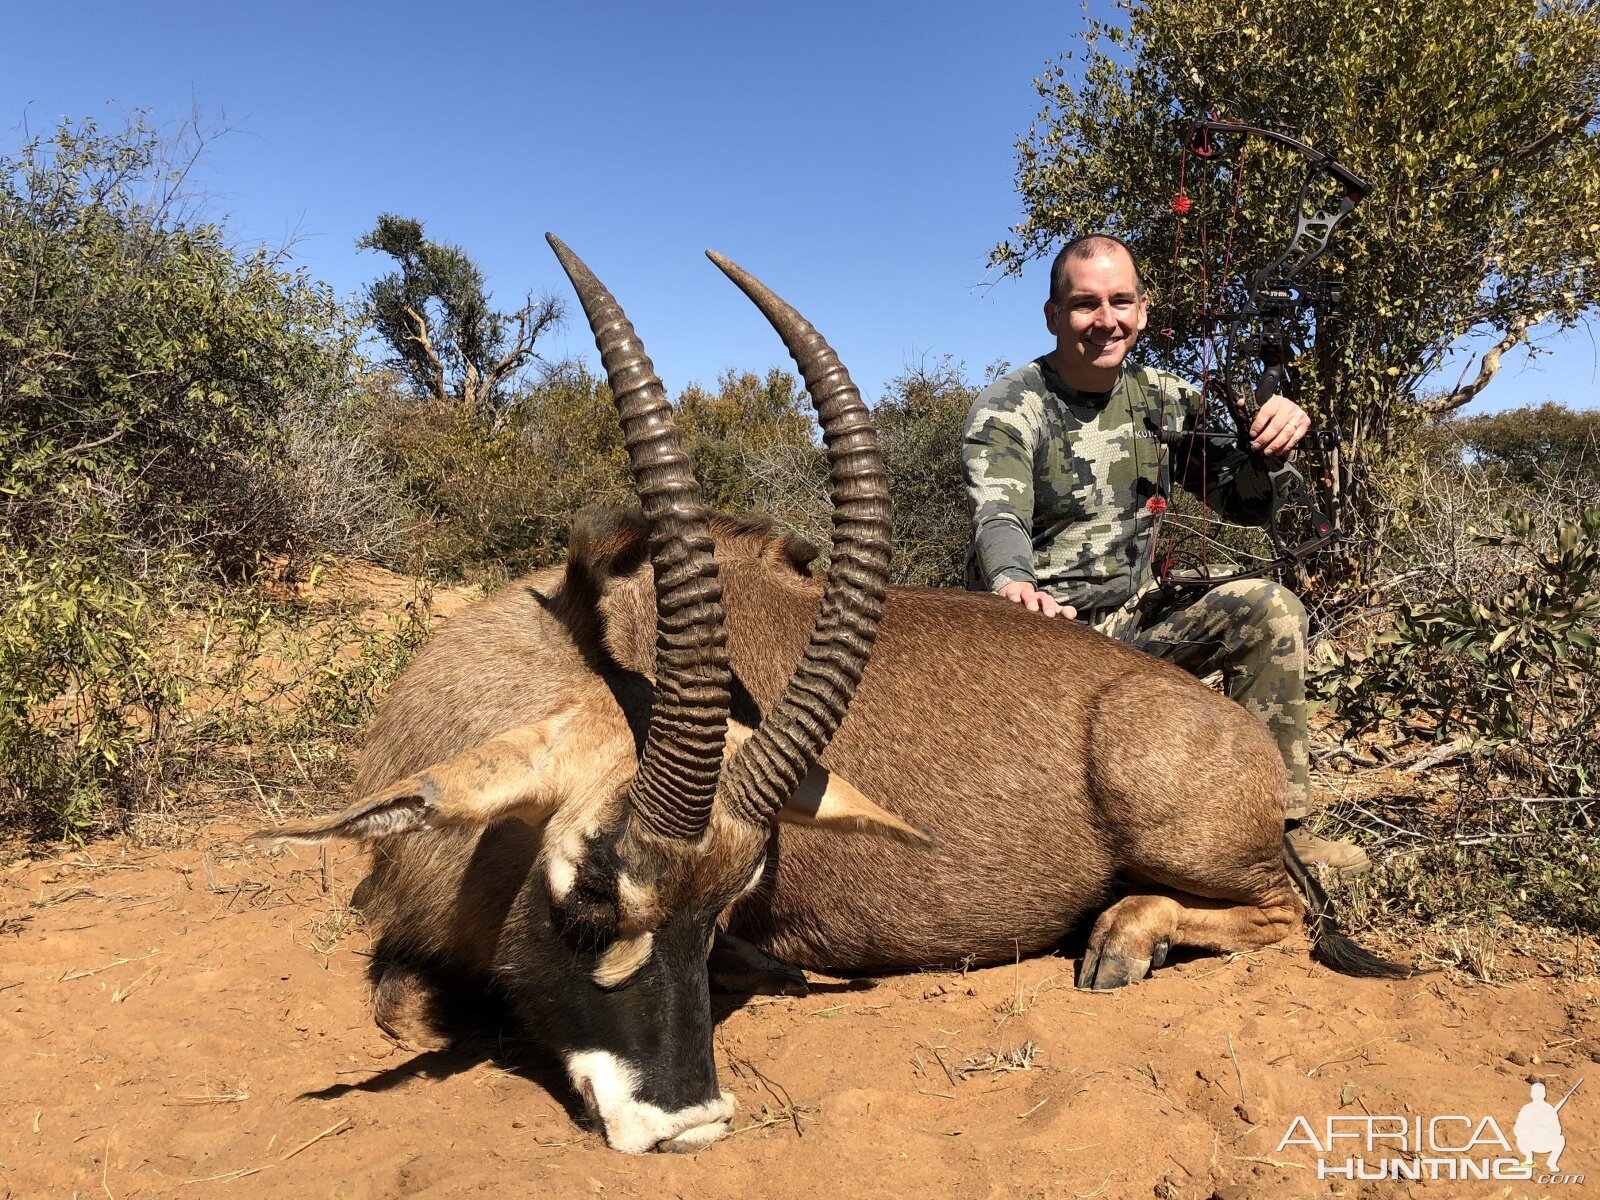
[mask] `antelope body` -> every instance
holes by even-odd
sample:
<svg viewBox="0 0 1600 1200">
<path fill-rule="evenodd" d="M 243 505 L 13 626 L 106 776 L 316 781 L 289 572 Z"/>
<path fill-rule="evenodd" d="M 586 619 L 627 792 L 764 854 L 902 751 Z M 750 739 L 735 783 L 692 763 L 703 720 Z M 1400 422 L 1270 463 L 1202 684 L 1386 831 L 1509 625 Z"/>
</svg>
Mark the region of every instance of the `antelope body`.
<svg viewBox="0 0 1600 1200">
<path fill-rule="evenodd" d="M 704 516 L 649 363 L 608 293 L 557 243 L 599 339 L 628 439 L 644 516 L 587 516 L 576 525 L 568 565 L 531 575 L 451 620 L 418 654 L 374 721 L 353 807 L 326 821 L 271 832 L 276 839 L 366 838 L 375 848 L 361 903 L 379 931 L 374 971 L 379 1022 L 405 1028 L 438 987 L 483 986 L 499 991 L 529 1030 L 561 1054 L 577 1089 L 619 1150 L 694 1149 L 728 1132 L 733 1100 L 715 1086 L 706 955 L 716 926 L 792 964 L 842 972 L 999 961 L 1048 948 L 1126 883 L 1092 928 L 1078 983 L 1104 989 L 1140 979 L 1176 945 L 1235 951 L 1279 941 L 1303 920 L 1281 843 L 1286 772 L 1274 741 L 1253 718 L 1182 671 L 1071 622 L 1040 620 L 995 597 L 920 589 L 887 589 L 887 488 L 865 410 L 831 352 L 793 312 L 742 273 L 717 260 L 772 318 L 805 374 L 828 445 L 836 513 L 830 578 L 813 577 L 811 547 L 756 524 Z M 1322 956 L 1358 974 L 1395 971 L 1340 937 L 1314 900 Z"/>
</svg>

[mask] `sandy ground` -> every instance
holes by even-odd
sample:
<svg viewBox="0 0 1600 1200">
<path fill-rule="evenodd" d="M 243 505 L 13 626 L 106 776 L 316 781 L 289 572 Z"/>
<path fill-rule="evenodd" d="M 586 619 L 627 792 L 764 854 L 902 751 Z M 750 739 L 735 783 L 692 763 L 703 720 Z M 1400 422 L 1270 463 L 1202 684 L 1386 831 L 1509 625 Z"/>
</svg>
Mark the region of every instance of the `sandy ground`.
<svg viewBox="0 0 1600 1200">
<path fill-rule="evenodd" d="M 1071 958 L 1028 959 L 1012 967 L 858 980 L 815 979 L 811 997 L 726 1002 L 715 1040 L 720 1076 L 741 1103 L 736 1135 L 693 1156 L 622 1157 L 577 1122 L 562 1075 L 517 1044 L 483 1037 L 447 1053 L 415 1054 L 389 1041 L 370 1021 L 364 976 L 368 936 L 344 904 L 363 867 L 355 850 L 336 851 L 325 872 L 316 857 L 269 856 L 240 844 L 237 830 L 215 825 L 181 848 L 159 850 L 114 841 L 0 868 L 0 1197 L 416 1197 L 521 1195 L 811 1197 L 821 1194 L 1008 1197 L 1551 1196 L 1600 1196 L 1600 1049 L 1594 976 L 1544 977 L 1530 960 L 1521 982 L 1493 986 L 1447 971 L 1399 983 L 1347 980 L 1309 962 L 1303 940 L 1235 959 L 1196 957 L 1116 994 L 1074 991 Z M 1561 1169 L 1584 1183 L 1362 1183 L 1318 1177 L 1315 1147 L 1281 1142 L 1298 1114 L 1322 1137 L 1329 1117 L 1468 1115 L 1493 1118 L 1508 1137 L 1532 1079 L 1547 1079 L 1552 1099 L 1589 1076 L 1562 1113 L 1568 1142 Z"/>
</svg>

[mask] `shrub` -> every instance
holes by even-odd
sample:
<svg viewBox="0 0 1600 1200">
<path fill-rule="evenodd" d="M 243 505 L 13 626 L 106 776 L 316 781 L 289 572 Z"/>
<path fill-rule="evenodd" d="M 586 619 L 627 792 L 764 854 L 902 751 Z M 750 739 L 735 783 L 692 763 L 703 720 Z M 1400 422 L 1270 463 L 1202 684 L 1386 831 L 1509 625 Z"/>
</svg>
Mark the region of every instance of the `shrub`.
<svg viewBox="0 0 1600 1200">
<path fill-rule="evenodd" d="M 374 380 L 368 397 L 371 444 L 418 512 L 403 562 L 410 569 L 451 575 L 486 574 L 503 578 L 555 561 L 563 552 L 572 515 L 588 503 L 626 504 L 632 501 L 622 440 L 607 387 L 580 367 L 562 366 L 508 407 L 498 428 L 488 428 L 474 411 L 457 403 L 408 395 L 382 376 Z"/>
<path fill-rule="evenodd" d="M 88 122 L 28 142 L 16 156 L 0 159 L 0 462 L 4 462 L 5 534 L 31 548 L 48 545 L 59 520 L 94 510 L 140 545 L 181 548 L 203 565 L 234 575 L 262 555 L 294 549 L 298 530 L 293 489 L 282 486 L 282 423 L 294 399 L 322 407 L 336 402 L 348 379 L 352 341 L 329 290 L 289 271 L 268 251 L 238 255 L 217 225 L 188 223 L 178 176 L 165 173 L 161 140 L 140 123 L 110 135 Z"/>
<path fill-rule="evenodd" d="M 1371 638 L 1364 649 L 1348 651 L 1315 678 L 1318 689 L 1356 734 L 1387 724 L 1413 736 L 1444 742 L 1459 738 L 1481 755 L 1495 755 L 1502 766 L 1561 796 L 1591 790 L 1600 771 L 1600 550 L 1600 508 L 1592 508 L 1575 521 L 1561 521 L 1547 538 L 1534 538 L 1534 519 L 1524 512 L 1507 517 L 1505 533 L 1473 536 L 1473 545 L 1505 554 L 1497 573 L 1475 575 L 1468 588 L 1398 605 L 1391 627 Z"/>
<path fill-rule="evenodd" d="M 966 417 L 979 390 L 965 381 L 960 365 L 944 358 L 932 369 L 914 368 L 893 380 L 873 411 L 891 484 L 895 533 L 894 582 L 937 587 L 963 587 L 971 527 L 961 467 L 961 446 Z"/>
<path fill-rule="evenodd" d="M 351 377 L 353 338 L 330 294 L 268 252 L 238 253 L 219 226 L 197 220 L 169 146 L 139 121 L 107 134 L 92 123 L 67 124 L 0 159 L 0 765 L 0 824 L 40 832 L 85 831 L 127 808 L 161 802 L 197 751 L 198 726 L 186 709 L 196 691 L 216 684 L 206 655 L 184 657 L 183 626 L 219 599 L 215 581 L 254 573 L 268 555 L 313 555 L 328 541 L 374 549 L 394 515 L 385 502 L 351 503 L 352 491 L 383 492 L 359 451 L 336 472 L 326 462 Z M 266 619 L 256 597 L 247 592 L 227 602 L 246 626 Z"/>
</svg>

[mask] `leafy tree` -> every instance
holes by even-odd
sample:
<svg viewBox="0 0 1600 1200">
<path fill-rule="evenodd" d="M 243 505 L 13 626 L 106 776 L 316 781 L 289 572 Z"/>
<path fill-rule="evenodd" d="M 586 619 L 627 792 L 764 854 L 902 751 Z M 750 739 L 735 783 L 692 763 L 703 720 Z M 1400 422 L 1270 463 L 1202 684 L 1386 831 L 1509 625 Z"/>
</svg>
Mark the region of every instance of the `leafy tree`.
<svg viewBox="0 0 1600 1200">
<path fill-rule="evenodd" d="M 895 535 L 894 578 L 897 583 L 958 588 L 964 586 L 966 553 L 972 533 L 961 468 L 961 443 L 966 417 L 979 391 L 965 379 L 960 365 L 946 358 L 930 368 L 917 366 L 891 381 L 873 413 L 890 478 Z"/>
<path fill-rule="evenodd" d="M 1467 452 L 1478 462 L 1502 468 L 1516 482 L 1532 485 L 1555 476 L 1600 481 L 1600 410 L 1576 411 L 1554 403 L 1546 403 L 1534 408 L 1521 408 L 1456 420 L 1453 431 Z"/>
<path fill-rule="evenodd" d="M 460 247 L 425 239 L 421 222 L 391 214 L 381 214 L 374 229 L 358 241 L 358 248 L 379 250 L 396 260 L 400 269 L 377 280 L 366 290 L 366 316 L 378 334 L 395 352 L 391 365 L 404 373 L 419 395 L 460 403 L 474 419 L 499 428 L 522 371 L 535 357 L 535 341 L 562 318 L 561 304 L 551 297 L 536 302 L 531 295 L 519 310 L 507 314 L 490 309 L 483 272 Z"/>
<path fill-rule="evenodd" d="M 816 430 L 803 389 L 791 373 L 774 367 L 763 377 L 751 372 L 723 371 L 716 394 L 691 384 L 676 398 L 677 421 L 693 459 L 707 504 L 730 512 L 771 511 L 770 476 L 779 460 L 791 460 L 798 449 L 803 460 L 815 458 L 814 438 Z"/>
<path fill-rule="evenodd" d="M 1046 106 L 1019 150 L 1018 182 L 1025 215 L 991 260 L 1013 271 L 1067 238 L 1098 230 L 1114 231 L 1132 244 L 1154 294 L 1152 349 L 1168 366 L 1199 372 L 1203 280 L 1218 278 L 1224 246 L 1243 275 L 1263 266 L 1287 245 L 1304 162 L 1271 146 L 1229 146 L 1216 169 L 1189 163 L 1183 186 L 1193 203 L 1181 252 L 1173 251 L 1182 144 L 1189 123 L 1204 112 L 1292 133 L 1375 182 L 1376 192 L 1338 232 L 1336 245 L 1314 270 L 1343 284 L 1339 314 L 1302 334 L 1309 345 L 1298 361 L 1305 403 L 1341 432 L 1344 451 L 1322 482 L 1346 522 L 1371 515 L 1364 482 L 1373 460 L 1403 441 L 1418 416 L 1457 409 L 1482 392 L 1511 347 L 1591 319 L 1600 293 L 1600 10 L 1589 0 L 1554 0 L 1508 8 L 1440 0 L 1400 0 L 1380 11 L 1327 0 L 1129 0 L 1126 29 L 1090 20 L 1083 49 L 1081 83 L 1064 57 L 1036 82 Z M 1423 397 L 1420 388 L 1451 346 L 1467 335 L 1494 339 L 1473 377 L 1441 395 Z"/>
</svg>

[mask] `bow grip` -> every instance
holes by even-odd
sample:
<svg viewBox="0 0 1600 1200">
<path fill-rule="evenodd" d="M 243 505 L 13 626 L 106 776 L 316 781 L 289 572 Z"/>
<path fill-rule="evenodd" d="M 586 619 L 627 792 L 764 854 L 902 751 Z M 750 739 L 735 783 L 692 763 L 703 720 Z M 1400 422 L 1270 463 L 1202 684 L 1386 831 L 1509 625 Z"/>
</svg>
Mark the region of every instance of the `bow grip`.
<svg viewBox="0 0 1600 1200">
<path fill-rule="evenodd" d="M 1268 366 L 1264 369 L 1255 386 L 1254 393 L 1257 410 L 1273 396 L 1279 393 L 1282 386 L 1287 366 L 1280 362 Z"/>
</svg>

